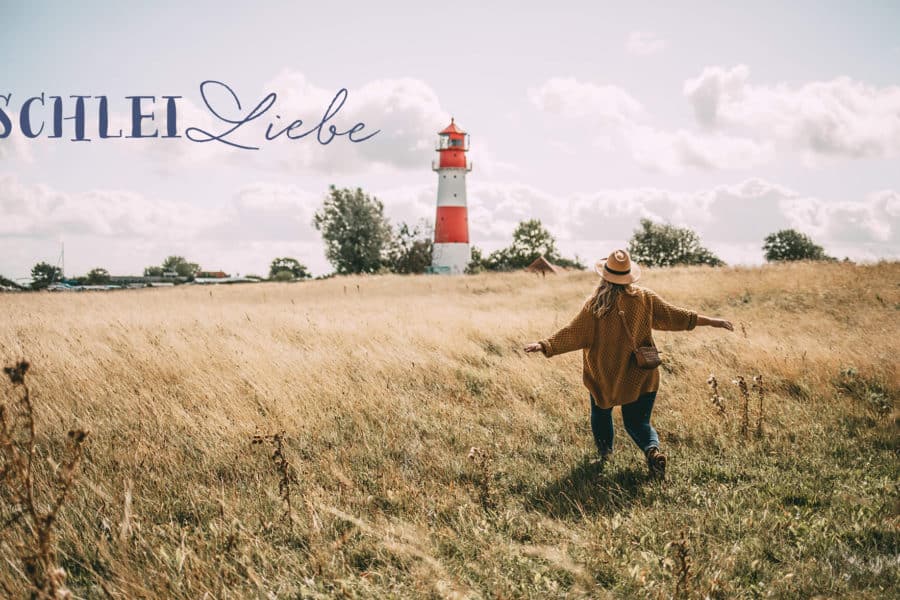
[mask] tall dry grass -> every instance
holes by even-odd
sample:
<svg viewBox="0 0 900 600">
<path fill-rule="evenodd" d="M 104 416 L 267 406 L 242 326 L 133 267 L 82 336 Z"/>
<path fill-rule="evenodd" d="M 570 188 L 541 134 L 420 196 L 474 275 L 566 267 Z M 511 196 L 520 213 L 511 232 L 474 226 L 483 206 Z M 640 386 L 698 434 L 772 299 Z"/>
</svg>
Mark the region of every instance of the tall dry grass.
<svg viewBox="0 0 900 600">
<path fill-rule="evenodd" d="M 578 354 L 548 360 L 523 354 L 520 347 L 567 323 L 596 282 L 587 272 L 542 278 L 519 273 L 458 278 L 389 276 L 239 287 L 196 287 L 89 294 L 35 294 L 0 296 L 0 357 L 7 364 L 26 357 L 38 425 L 38 468 L 51 476 L 65 431 L 73 426 L 91 430 L 78 485 L 58 516 L 58 557 L 70 589 L 82 597 L 148 598 L 339 597 L 662 597 L 687 593 L 717 597 L 880 596 L 898 585 L 897 370 L 900 265 L 797 264 L 762 268 L 649 270 L 643 283 L 673 302 L 739 323 L 733 335 L 717 330 L 656 334 L 666 362 L 654 419 L 669 455 L 669 482 L 648 482 L 640 456 L 617 423 L 617 455 L 602 474 L 592 471 L 587 392 L 581 386 Z M 735 386 L 720 384 L 724 416 L 710 403 L 707 380 L 711 372 L 722 382 L 762 375 L 766 383 L 763 438 L 742 437 L 740 399 Z M 0 579 L 9 589 L 27 590 L 8 530 L 0 540 Z M 254 436 L 283 432 L 283 466 L 252 444 Z M 674 543 L 690 550 L 690 578 L 671 556 Z M 281 482 L 290 472 L 288 524 Z M 473 446 L 490 461 L 468 459 Z"/>
</svg>

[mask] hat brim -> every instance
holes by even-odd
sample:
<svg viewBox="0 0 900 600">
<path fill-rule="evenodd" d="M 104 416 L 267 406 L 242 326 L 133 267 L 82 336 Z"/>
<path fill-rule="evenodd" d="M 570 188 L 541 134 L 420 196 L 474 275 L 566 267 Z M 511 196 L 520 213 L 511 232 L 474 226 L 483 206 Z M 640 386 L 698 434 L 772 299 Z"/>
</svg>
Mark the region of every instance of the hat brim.
<svg viewBox="0 0 900 600">
<path fill-rule="evenodd" d="M 595 271 L 605 280 L 616 284 L 625 285 L 637 282 L 641 276 L 641 267 L 636 263 L 632 261 L 629 273 L 622 275 L 618 275 L 610 272 L 605 268 L 607 260 L 595 264 Z"/>
</svg>

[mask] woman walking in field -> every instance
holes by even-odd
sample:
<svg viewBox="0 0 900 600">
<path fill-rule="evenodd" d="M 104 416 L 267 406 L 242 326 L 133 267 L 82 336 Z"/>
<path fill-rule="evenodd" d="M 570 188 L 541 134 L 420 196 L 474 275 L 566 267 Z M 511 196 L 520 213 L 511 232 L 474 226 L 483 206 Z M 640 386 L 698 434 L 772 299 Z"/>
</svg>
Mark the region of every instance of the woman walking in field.
<svg viewBox="0 0 900 600">
<path fill-rule="evenodd" d="M 707 317 L 669 304 L 651 290 L 633 285 L 640 278 L 641 270 L 625 250 L 616 250 L 610 254 L 607 260 L 596 265 L 596 269 L 603 280 L 572 321 L 549 338 L 526 345 L 525 352 L 542 352 L 549 357 L 581 349 L 583 353 L 583 382 L 590 392 L 591 404 L 591 427 L 603 466 L 613 450 L 612 407 L 621 405 L 623 423 L 629 435 L 645 454 L 651 476 L 661 478 L 665 476 L 666 458 L 660 449 L 658 434 L 649 422 L 659 384 L 658 361 L 652 336 L 652 329 L 671 331 L 691 330 L 698 326 L 710 326 L 734 331 L 728 320 Z"/>
</svg>

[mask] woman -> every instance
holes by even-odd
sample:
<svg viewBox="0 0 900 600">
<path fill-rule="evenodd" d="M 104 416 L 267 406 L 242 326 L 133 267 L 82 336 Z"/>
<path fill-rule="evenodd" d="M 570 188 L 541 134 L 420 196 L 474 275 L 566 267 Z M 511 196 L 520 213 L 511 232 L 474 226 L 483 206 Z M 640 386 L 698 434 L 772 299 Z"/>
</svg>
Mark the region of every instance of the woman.
<svg viewBox="0 0 900 600">
<path fill-rule="evenodd" d="M 591 427 L 603 466 L 613 450 L 612 406 L 621 406 L 625 430 L 645 454 L 651 476 L 661 478 L 665 476 L 666 456 L 660 451 L 658 434 L 649 422 L 659 384 L 659 374 L 656 368 L 639 368 L 633 355 L 636 348 L 653 344 L 651 329 L 672 331 L 691 330 L 696 326 L 710 326 L 734 331 L 728 320 L 707 317 L 669 304 L 651 290 L 631 285 L 640 279 L 640 266 L 632 263 L 629 254 L 623 250 L 616 250 L 606 260 L 595 267 L 603 280 L 576 317 L 565 327 L 549 338 L 526 346 L 525 352 L 542 352 L 549 357 L 579 349 L 583 350 L 583 381 L 591 396 Z"/>
</svg>

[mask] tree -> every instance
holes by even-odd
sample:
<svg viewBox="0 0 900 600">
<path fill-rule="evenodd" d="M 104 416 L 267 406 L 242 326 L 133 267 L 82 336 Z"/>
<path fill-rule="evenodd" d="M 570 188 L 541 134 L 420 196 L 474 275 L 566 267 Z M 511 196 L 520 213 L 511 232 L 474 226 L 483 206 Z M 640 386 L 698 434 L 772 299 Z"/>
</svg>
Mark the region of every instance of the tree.
<svg viewBox="0 0 900 600">
<path fill-rule="evenodd" d="M 352 190 L 347 188 L 339 189 L 332 185 L 322 207 L 314 215 L 313 225 L 321 233 L 326 246 L 326 256 L 338 274 L 361 273 L 373 273 L 378 271 L 383 264 L 384 251 L 391 239 L 391 231 L 389 223 L 383 213 L 383 205 L 377 198 L 371 197 L 359 188 Z"/>
<path fill-rule="evenodd" d="M 811 238 L 804 234 L 793 229 L 786 229 L 770 234 L 765 238 L 763 246 L 766 260 L 770 262 L 805 260 L 835 260 L 826 254 L 821 246 L 815 244 Z"/>
<path fill-rule="evenodd" d="M 388 266 L 392 272 L 405 274 L 414 273 L 424 273 L 432 262 L 433 242 L 428 232 L 429 228 L 427 224 L 411 228 L 403 222 L 397 229 L 396 233 L 392 239 L 386 255 Z"/>
<path fill-rule="evenodd" d="M 493 252 L 486 258 L 482 258 L 479 250 L 477 262 L 474 254 L 468 270 L 473 273 L 480 269 L 505 271 L 525 268 L 540 256 L 544 256 L 550 262 L 564 267 L 584 269 L 584 265 L 578 260 L 565 259 L 559 254 L 554 237 L 542 224 L 540 220 L 533 219 L 520 222 L 513 233 L 513 241 L 510 246 Z"/>
<path fill-rule="evenodd" d="M 557 257 L 556 261 L 551 261 L 558 266 L 566 268 L 581 270 L 585 270 L 587 268 L 578 255 L 574 255 L 576 256 L 572 259 L 568 259 L 563 257 Z"/>
<path fill-rule="evenodd" d="M 642 265 L 653 267 L 664 267 L 678 265 L 700 265 L 721 266 L 725 263 L 702 245 L 699 237 L 693 230 L 674 226 L 670 224 L 658 224 L 648 219 L 641 219 L 639 228 L 634 233 L 628 244 L 628 250 L 633 260 Z"/>
<path fill-rule="evenodd" d="M 296 279 L 306 279 L 311 277 L 307 267 L 292 257 L 275 258 L 270 265 L 269 278 L 281 281 Z M 286 273 L 286 275 L 281 274 Z"/>
<path fill-rule="evenodd" d="M 555 239 L 543 225 L 540 220 L 533 219 L 519 223 L 513 233 L 513 242 L 509 249 L 509 259 L 515 263 L 514 268 L 524 268 L 543 255 L 548 261 L 553 262 L 559 259 L 559 255 Z"/>
<path fill-rule="evenodd" d="M 7 278 L 1 275 L 0 276 L 0 286 L 12 288 L 17 289 L 24 289 L 19 284 L 14 281 Z"/>
<path fill-rule="evenodd" d="M 470 261 L 467 266 L 466 270 L 466 274 L 476 274 L 482 272 L 487 269 L 486 260 L 482 250 L 475 246 L 471 247 Z"/>
<path fill-rule="evenodd" d="M 270 275 L 270 280 L 280 282 L 294 281 L 295 277 L 291 271 L 284 269 L 286 270 L 280 270 Z"/>
<path fill-rule="evenodd" d="M 47 287 L 53 283 L 60 280 L 62 276 L 62 272 L 60 268 L 45 262 L 39 262 L 33 267 L 31 272 L 32 280 L 31 287 L 35 289 L 42 289 Z"/>
<path fill-rule="evenodd" d="M 163 272 L 174 272 L 180 277 L 193 277 L 200 269 L 199 264 L 188 262 L 184 257 L 178 256 L 168 256 L 161 265 Z"/>
<path fill-rule="evenodd" d="M 149 266 L 144 269 L 144 277 L 161 277 L 163 274 L 163 268 L 160 266 Z"/>
<path fill-rule="evenodd" d="M 101 285 L 109 283 L 110 279 L 110 274 L 106 269 L 97 267 L 89 271 L 86 277 L 86 283 L 89 285 Z"/>
<path fill-rule="evenodd" d="M 519 268 L 524 268 L 527 264 L 521 265 L 523 261 L 514 259 L 512 252 L 511 247 L 506 247 L 492 252 L 486 257 L 482 259 L 482 265 L 485 270 L 496 271 L 507 271 Z"/>
</svg>

